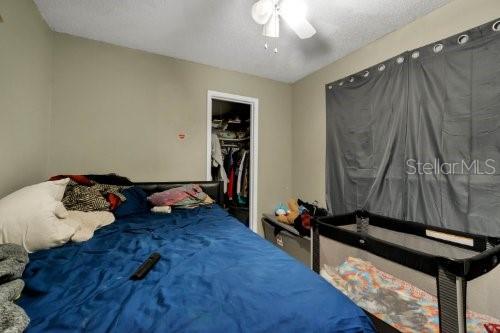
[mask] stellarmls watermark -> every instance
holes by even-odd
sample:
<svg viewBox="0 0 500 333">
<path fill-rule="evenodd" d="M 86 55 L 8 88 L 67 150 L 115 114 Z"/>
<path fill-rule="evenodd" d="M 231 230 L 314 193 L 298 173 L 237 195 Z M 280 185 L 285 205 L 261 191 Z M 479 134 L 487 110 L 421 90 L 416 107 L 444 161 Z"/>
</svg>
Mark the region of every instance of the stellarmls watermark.
<svg viewBox="0 0 500 333">
<path fill-rule="evenodd" d="M 467 161 L 463 160 L 459 162 L 442 162 L 438 159 L 436 159 L 432 162 L 421 162 L 415 159 L 408 159 L 406 162 L 407 169 L 406 170 L 407 174 L 414 175 L 437 175 L 441 174 L 446 175 L 465 175 L 469 174 L 480 175 L 492 175 L 496 174 L 496 161 L 493 159 L 487 159 L 483 161 L 477 160 Z"/>
</svg>

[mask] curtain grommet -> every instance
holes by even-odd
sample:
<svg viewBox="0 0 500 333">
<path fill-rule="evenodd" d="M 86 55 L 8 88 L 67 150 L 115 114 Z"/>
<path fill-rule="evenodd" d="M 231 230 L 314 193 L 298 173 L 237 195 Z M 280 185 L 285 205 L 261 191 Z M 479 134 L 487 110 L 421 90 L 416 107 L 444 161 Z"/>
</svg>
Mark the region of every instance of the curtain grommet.
<svg viewBox="0 0 500 333">
<path fill-rule="evenodd" d="M 411 56 L 412 56 L 413 59 L 415 59 L 419 58 L 420 54 L 419 51 L 414 51 Z"/>
<path fill-rule="evenodd" d="M 439 44 L 434 45 L 433 50 L 434 53 L 438 53 L 442 51 L 444 47 L 445 46 L 441 43 L 437 43 Z"/>
<path fill-rule="evenodd" d="M 458 44 L 461 45 L 466 44 L 469 40 L 469 36 L 467 34 L 463 34 L 459 36 L 457 40 Z"/>
<path fill-rule="evenodd" d="M 378 71 L 382 72 L 383 71 L 385 70 L 386 66 L 383 64 L 382 64 L 378 66 Z"/>
<path fill-rule="evenodd" d="M 354 82 L 355 78 L 354 77 L 350 77 L 349 81 L 350 83 Z"/>
<path fill-rule="evenodd" d="M 398 64 L 402 64 L 404 61 L 404 57 L 401 56 L 397 58 L 396 61 Z"/>
<path fill-rule="evenodd" d="M 364 76 L 365 78 L 369 76 L 370 74 L 370 72 L 369 71 L 365 71 L 363 74 L 363 78 Z"/>
<path fill-rule="evenodd" d="M 332 84 L 331 86 L 330 84 L 328 87 L 329 90 L 332 90 L 333 88 Z"/>
<path fill-rule="evenodd" d="M 344 81 L 340 81 L 338 85 L 341 86 L 345 85 L 344 84 Z"/>
<path fill-rule="evenodd" d="M 496 32 L 499 32 L 500 30 L 500 20 L 497 21 L 492 24 L 492 30 Z"/>
</svg>

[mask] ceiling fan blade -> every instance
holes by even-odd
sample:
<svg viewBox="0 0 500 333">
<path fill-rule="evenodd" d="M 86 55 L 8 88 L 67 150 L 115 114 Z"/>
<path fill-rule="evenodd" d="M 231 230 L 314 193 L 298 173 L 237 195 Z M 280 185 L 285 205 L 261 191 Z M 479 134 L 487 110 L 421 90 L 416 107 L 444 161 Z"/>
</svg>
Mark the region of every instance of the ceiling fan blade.
<svg viewBox="0 0 500 333">
<path fill-rule="evenodd" d="M 282 0 L 279 6 L 279 14 L 285 21 L 292 30 L 302 39 L 306 39 L 312 37 L 316 32 L 315 28 L 312 26 L 306 18 L 307 8 L 306 3 L 302 0 Z"/>
<path fill-rule="evenodd" d="M 273 13 L 274 9 L 274 2 L 271 0 L 258 0 L 252 7 L 252 17 L 256 23 L 263 25 L 267 23 L 271 17 Z"/>
<path fill-rule="evenodd" d="M 298 19 L 297 18 L 291 19 L 287 19 L 286 15 L 281 15 L 289 27 L 302 39 L 306 39 L 312 37 L 315 33 L 316 35 L 316 29 L 310 24 L 308 20 L 304 18 Z"/>
</svg>

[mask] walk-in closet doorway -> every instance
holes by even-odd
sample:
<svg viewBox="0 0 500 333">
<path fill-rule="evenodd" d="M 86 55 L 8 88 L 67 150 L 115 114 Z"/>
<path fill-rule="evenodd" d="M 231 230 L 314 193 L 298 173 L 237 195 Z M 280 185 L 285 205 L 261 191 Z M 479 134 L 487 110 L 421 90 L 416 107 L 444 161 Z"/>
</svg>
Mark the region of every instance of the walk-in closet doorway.
<svg viewBox="0 0 500 333">
<path fill-rule="evenodd" d="M 258 233 L 257 201 L 258 169 L 258 99 L 250 97 L 236 95 L 213 91 L 207 91 L 207 180 L 220 180 L 225 182 L 225 201 L 228 211 L 249 227 L 254 232 Z"/>
</svg>

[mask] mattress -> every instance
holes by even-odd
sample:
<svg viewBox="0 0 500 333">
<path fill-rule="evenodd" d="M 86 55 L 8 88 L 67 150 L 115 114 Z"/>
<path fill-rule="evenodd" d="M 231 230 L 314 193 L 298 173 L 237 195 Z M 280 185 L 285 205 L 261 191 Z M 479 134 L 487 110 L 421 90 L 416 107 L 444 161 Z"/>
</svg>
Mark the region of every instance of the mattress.
<svg viewBox="0 0 500 333">
<path fill-rule="evenodd" d="M 437 298 L 405 281 L 399 279 L 378 269 L 369 262 L 358 258 L 348 257 L 343 263 L 336 267 L 325 265 L 321 271 L 321 275 L 335 287 L 353 300 L 361 307 L 383 321 L 405 333 L 439 333 L 439 315 Z M 466 316 L 468 333 L 487 333 L 485 325 L 492 324 L 500 324 L 499 320 L 492 317 L 468 310 Z"/>
<path fill-rule="evenodd" d="M 99 230 L 91 240 L 81 244 L 70 243 L 58 248 L 33 253 L 23 276 L 26 284 L 20 303 L 31 319 L 27 332 L 256 332 L 374 332 L 372 323 L 365 313 L 346 296 L 293 258 L 252 232 L 217 206 L 178 211 L 165 215 L 149 213 L 129 216 Z M 132 281 L 128 276 L 153 252 L 159 252 L 162 258 L 144 280 Z"/>
</svg>

